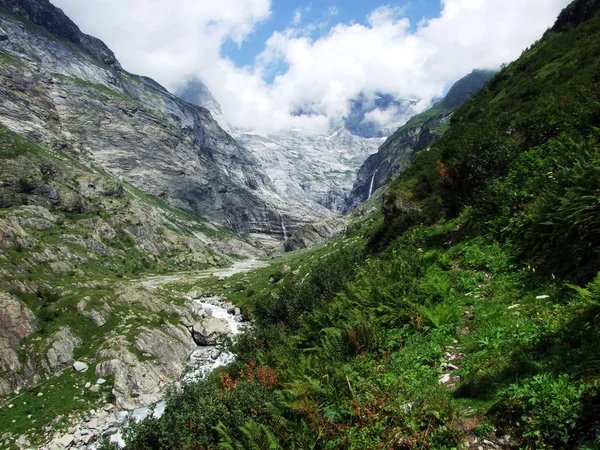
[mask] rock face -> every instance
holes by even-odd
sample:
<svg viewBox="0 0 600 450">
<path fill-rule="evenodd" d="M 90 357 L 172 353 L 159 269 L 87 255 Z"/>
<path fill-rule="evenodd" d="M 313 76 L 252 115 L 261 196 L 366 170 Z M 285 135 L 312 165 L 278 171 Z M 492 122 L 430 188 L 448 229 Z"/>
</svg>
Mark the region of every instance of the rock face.
<svg viewBox="0 0 600 450">
<path fill-rule="evenodd" d="M 0 11 L 0 26 L 9 39 L 1 43 L 1 50 L 10 57 L 0 65 L 0 121 L 10 129 L 46 147 L 62 151 L 70 151 L 172 205 L 184 208 L 225 225 L 237 232 L 264 233 L 280 237 L 306 222 L 302 216 L 275 206 L 279 200 L 274 186 L 256 158 L 242 147 L 215 122 L 208 110 L 190 104 L 170 94 L 156 82 L 123 71 L 112 54 L 101 42 L 82 34 L 64 14 L 45 0 L 2 0 L 2 5 L 23 17 L 23 23 Z M 47 29 L 51 33 L 41 33 L 28 19 Z M 73 202 L 72 209 L 79 209 L 83 206 Z M 76 45 L 67 45 L 64 39 L 71 41 Z"/>
<path fill-rule="evenodd" d="M 480 70 L 474 70 L 473 72 L 455 83 L 444 99 L 434 105 L 431 109 L 412 118 L 385 141 L 378 151 L 366 159 L 358 172 L 355 182 L 343 208 L 344 212 L 348 212 L 370 198 L 374 192 L 385 184 L 396 174 L 404 171 L 416 153 L 430 146 L 443 135 L 451 119 L 453 110 L 473 97 L 487 82 L 495 73 L 494 71 Z"/>
<path fill-rule="evenodd" d="M 98 350 L 96 357 L 100 361 L 95 369 L 96 376 L 102 377 L 114 376 L 113 393 L 116 399 L 116 403 L 119 408 L 131 410 L 141 406 L 149 405 L 161 399 L 172 382 L 181 378 L 188 357 L 196 347 L 185 328 L 167 324 L 159 329 L 141 329 L 135 340 L 135 348 L 147 359 L 141 360 L 129 349 L 129 345 L 124 337 L 118 336 L 110 339 Z"/>
<path fill-rule="evenodd" d="M 344 127 L 327 136 L 310 134 L 294 131 L 271 135 L 265 135 L 249 131 L 235 130 L 236 139 L 256 156 L 273 182 L 278 194 L 296 209 L 302 212 L 314 222 L 342 211 L 358 169 L 367 157 L 376 152 L 383 141 L 381 138 L 367 138 L 354 135 Z"/>
<path fill-rule="evenodd" d="M 414 113 L 415 102 L 380 94 L 371 99 L 362 94 L 351 102 L 349 118 L 325 135 L 293 130 L 267 134 L 250 130 L 234 129 L 231 134 L 257 158 L 274 185 L 281 209 L 293 215 L 293 211 L 299 212 L 307 222 L 317 221 L 343 211 L 358 170 L 368 156 L 374 154 L 388 136 Z M 191 103 L 207 108 L 224 129 L 230 130 L 224 119 L 220 106 L 206 87 L 198 79 L 193 79 L 176 91 L 179 97 Z M 370 119 L 375 111 L 390 117 L 384 124 Z"/>
<path fill-rule="evenodd" d="M 82 344 L 82 340 L 71 332 L 69 327 L 62 328 L 51 337 L 49 347 L 46 353 L 46 360 L 42 363 L 47 373 L 51 374 L 69 366 L 73 363 L 74 352 L 75 348 Z"/>
<path fill-rule="evenodd" d="M 333 217 L 324 220 L 305 225 L 299 229 L 283 244 L 286 251 L 292 251 L 306 248 L 310 248 L 323 243 L 330 239 L 343 235 L 346 230 L 348 223 L 348 219 L 341 217 Z"/>
<path fill-rule="evenodd" d="M 395 174 L 404 170 L 410 163 L 415 154 L 419 151 L 428 147 L 441 137 L 439 130 L 443 124 L 448 123 L 451 117 L 452 113 L 444 113 L 421 124 L 414 126 L 407 125 L 402 127 L 397 131 L 380 147 L 379 151 L 368 158 L 361 167 L 358 173 L 352 189 L 346 201 L 345 210 L 347 212 L 355 208 L 361 203 L 367 200 Z"/>
<path fill-rule="evenodd" d="M 20 362 L 19 353 L 22 349 L 21 341 L 38 329 L 38 320 L 30 309 L 22 302 L 8 293 L 0 291 L 0 397 L 4 397 L 21 385 L 26 385 L 33 382 L 35 373 L 35 361 Z"/>
<path fill-rule="evenodd" d="M 178 97 L 194 105 L 201 106 L 209 110 L 212 116 L 222 129 L 231 134 L 231 130 L 222 112 L 221 107 L 207 87 L 197 78 L 192 78 L 176 92 Z"/>
<path fill-rule="evenodd" d="M 0 0 L 0 5 L 9 9 L 33 23 L 46 29 L 52 33 L 67 39 L 100 61 L 116 69 L 120 69 L 121 67 L 114 54 L 103 42 L 98 39 L 88 35 L 83 34 L 79 29 L 61 10 L 56 8 L 47 0 Z"/>
</svg>

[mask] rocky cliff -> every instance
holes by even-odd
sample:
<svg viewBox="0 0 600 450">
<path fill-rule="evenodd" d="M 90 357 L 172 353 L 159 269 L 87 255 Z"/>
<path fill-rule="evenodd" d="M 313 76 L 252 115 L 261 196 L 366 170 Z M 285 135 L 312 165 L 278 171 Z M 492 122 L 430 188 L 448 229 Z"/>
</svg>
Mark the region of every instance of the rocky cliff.
<svg viewBox="0 0 600 450">
<path fill-rule="evenodd" d="M 470 74 L 456 82 L 449 91 L 444 99 L 435 104 L 431 109 L 413 117 L 384 142 L 377 152 L 368 157 L 359 170 L 352 189 L 347 198 L 344 211 L 349 211 L 368 199 L 394 175 L 404 170 L 417 152 L 427 148 L 442 136 L 448 127 L 453 110 L 467 101 L 481 89 L 494 74 L 494 71 L 480 70 L 475 70 Z"/>
<path fill-rule="evenodd" d="M 270 135 L 266 135 L 254 132 L 238 130 L 234 131 L 236 139 L 253 153 L 272 180 L 279 195 L 308 217 L 317 220 L 342 211 L 357 171 L 367 157 L 377 151 L 383 140 L 379 138 L 365 138 L 353 134 L 344 127 L 327 136 L 295 131 Z"/>
<path fill-rule="evenodd" d="M 270 180 L 255 157 L 241 146 L 217 124 L 206 109 L 192 105 L 170 94 L 153 80 L 124 72 L 108 48 L 98 40 L 85 35 L 60 11 L 44 0 L 13 1 L 3 0 L 0 10 L 0 27 L 5 38 L 0 45 L 0 121 L 10 129 L 46 147 L 57 149 L 72 148 L 80 159 L 86 159 L 139 188 L 177 207 L 181 207 L 230 227 L 235 232 L 265 233 L 283 237 L 285 229 L 293 229 L 303 223 L 302 217 L 276 207 L 277 194 Z"/>
</svg>

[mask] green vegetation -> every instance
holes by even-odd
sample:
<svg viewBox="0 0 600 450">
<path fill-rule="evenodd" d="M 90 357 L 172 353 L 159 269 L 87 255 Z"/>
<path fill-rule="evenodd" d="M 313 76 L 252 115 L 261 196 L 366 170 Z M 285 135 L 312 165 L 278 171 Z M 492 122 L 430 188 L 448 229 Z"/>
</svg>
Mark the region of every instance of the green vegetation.
<svg viewBox="0 0 600 450">
<path fill-rule="evenodd" d="M 6 64 L 18 67 L 23 66 L 23 63 L 19 60 L 6 53 L 5 52 L 0 50 L 0 61 L 2 64 Z"/>
<path fill-rule="evenodd" d="M 91 370 L 82 375 L 71 370 L 66 370 L 57 376 L 38 384 L 34 387 L 26 390 L 10 400 L 0 411 L 0 429 L 17 434 L 23 434 L 40 431 L 49 424 L 54 428 L 59 429 L 65 428 L 69 425 L 68 414 L 82 416 L 90 409 L 95 407 L 101 399 L 106 398 L 109 394 L 113 383 L 108 383 L 100 388 L 98 393 L 91 392 L 83 386 L 88 382 L 94 384 L 97 379 Z M 14 405 L 7 411 L 8 404 Z"/>
<path fill-rule="evenodd" d="M 71 77 L 67 76 L 57 73 L 53 73 L 52 76 L 64 82 L 70 82 L 74 83 L 79 86 L 93 89 L 111 97 L 130 104 L 135 105 L 131 98 L 124 95 L 119 92 L 109 88 L 101 84 L 95 83 L 76 77 Z"/>
<path fill-rule="evenodd" d="M 302 273 L 271 269 L 270 284 L 249 285 L 234 300 L 247 306 L 256 326 L 233 345 L 239 359 L 228 367 L 170 397 L 162 419 L 148 419 L 133 428 L 127 436 L 129 449 L 181 448 L 264 449 L 290 448 L 349 449 L 381 448 L 456 449 L 472 445 L 476 438 L 499 443 L 507 433 L 515 447 L 526 449 L 600 449 L 600 293 L 599 256 L 600 77 L 600 3 L 590 0 L 577 0 L 539 43 L 494 78 L 474 99 L 457 110 L 446 136 L 424 153 L 384 193 L 383 215 L 352 229 L 347 237 L 319 250 L 317 260 L 305 253 Z"/>
</svg>

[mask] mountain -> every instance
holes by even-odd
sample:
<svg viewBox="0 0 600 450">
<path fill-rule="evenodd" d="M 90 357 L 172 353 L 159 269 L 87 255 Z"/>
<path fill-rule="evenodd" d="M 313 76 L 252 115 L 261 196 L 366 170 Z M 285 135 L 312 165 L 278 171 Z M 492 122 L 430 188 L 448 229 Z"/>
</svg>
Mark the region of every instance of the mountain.
<svg viewBox="0 0 600 450">
<path fill-rule="evenodd" d="M 24 1 L 0 0 L 0 26 L 6 39 L 0 43 L 2 66 L 0 77 L 0 123 L 45 147 L 72 152 L 146 192 L 159 198 L 174 206 L 180 207 L 229 227 L 237 233 L 261 233 L 279 238 L 305 221 L 291 209 L 273 206 L 279 202 L 274 186 L 257 159 L 222 129 L 207 110 L 181 100 L 152 80 L 125 72 L 112 53 L 101 41 L 82 34 L 74 23 L 46 0 L 30 0 Z"/>
<path fill-rule="evenodd" d="M 474 70 L 473 72 L 455 83 L 444 98 L 428 110 L 411 118 L 408 122 L 393 133 L 374 154 L 369 157 L 360 168 L 343 210 L 347 212 L 371 197 L 373 193 L 388 182 L 393 176 L 406 168 L 416 153 L 428 147 L 440 138 L 447 129 L 454 109 L 467 101 L 485 85 L 495 73 L 494 71 Z"/>
<path fill-rule="evenodd" d="M 198 78 L 195 77 L 188 80 L 180 89 L 176 91 L 176 95 L 183 100 L 194 105 L 200 106 L 209 110 L 214 120 L 218 123 L 221 128 L 231 134 L 231 130 L 222 112 L 220 104 L 218 103 L 209 90 Z"/>
<path fill-rule="evenodd" d="M 0 399 L 52 379 L 60 396 L 48 408 L 62 407 L 65 398 L 73 399 L 74 374 L 69 371 L 76 358 L 101 367 L 97 372 L 111 380 L 105 387 L 89 394 L 87 399 L 100 400 L 110 392 L 120 406 L 131 407 L 153 403 L 183 373 L 185 359 L 195 347 L 183 322 L 190 323 L 198 317 L 193 310 L 130 280 L 145 276 L 192 270 L 216 270 L 231 265 L 233 259 L 262 257 L 266 252 L 254 238 L 245 240 L 221 223 L 225 223 L 238 231 L 261 231 L 278 237 L 284 225 L 280 213 L 255 192 L 271 194 L 271 183 L 254 158 L 214 123 L 208 111 L 182 102 L 154 81 L 125 72 L 104 43 L 81 33 L 75 24 L 47 1 L 0 1 Z M 155 362 L 149 364 L 142 353 L 153 356 Z M 7 429 L 2 409 L 0 428 Z M 189 211 L 202 212 L 205 219 Z"/>
<path fill-rule="evenodd" d="M 267 174 L 273 181 L 275 188 L 281 197 L 293 202 L 310 216 L 321 215 L 321 217 L 339 213 L 343 208 L 356 173 L 363 161 L 381 145 L 382 139 L 376 138 L 366 138 L 355 135 L 344 127 L 327 136 L 295 131 L 265 135 L 255 132 L 238 130 L 234 131 L 235 138 L 258 159 Z"/>
<path fill-rule="evenodd" d="M 350 102 L 350 114 L 326 135 L 294 130 L 276 133 L 261 133 L 254 130 L 232 129 L 231 134 L 260 161 L 261 166 L 273 182 L 280 199 L 312 221 L 341 213 L 345 208 L 347 199 L 358 170 L 367 157 L 375 153 L 384 139 L 412 116 L 416 104 L 414 100 L 398 99 L 388 94 L 378 94 L 372 97 L 361 94 Z M 205 85 L 193 77 L 176 92 L 181 99 L 210 110 L 212 115 L 225 129 L 230 130 L 224 119 L 220 106 Z"/>
</svg>

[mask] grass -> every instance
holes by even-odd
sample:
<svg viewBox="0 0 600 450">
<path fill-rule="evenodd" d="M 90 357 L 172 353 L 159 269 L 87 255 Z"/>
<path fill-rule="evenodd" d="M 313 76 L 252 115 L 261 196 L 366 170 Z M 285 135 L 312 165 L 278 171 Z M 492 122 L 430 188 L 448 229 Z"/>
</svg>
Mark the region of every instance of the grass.
<svg viewBox="0 0 600 450">
<path fill-rule="evenodd" d="M 106 95 L 132 105 L 135 105 L 135 102 L 130 98 L 117 91 L 107 87 L 105 85 L 91 82 L 77 77 L 70 76 L 66 76 L 62 74 L 58 73 L 52 73 L 53 77 L 67 83 L 73 83 L 79 86 L 93 89 Z"/>
<path fill-rule="evenodd" d="M 5 64 L 7 64 L 16 67 L 20 67 L 24 66 L 23 62 L 16 58 L 3 51 L 0 50 L 0 63 Z"/>
<path fill-rule="evenodd" d="M 97 405 L 102 399 L 106 397 L 112 388 L 112 382 L 108 381 L 96 394 L 83 386 L 88 382 L 95 384 L 97 380 L 92 369 L 83 374 L 76 372 L 69 366 L 63 372 L 56 376 L 38 383 L 35 387 L 25 390 L 15 397 L 11 398 L 0 407 L 0 429 L 9 430 L 15 436 L 21 435 L 38 436 L 42 435 L 45 427 L 50 423 L 55 430 L 68 427 L 68 415 L 82 415 Z M 19 448 L 14 442 L 5 448 Z M 10 409 L 9 405 L 14 405 Z"/>
</svg>

